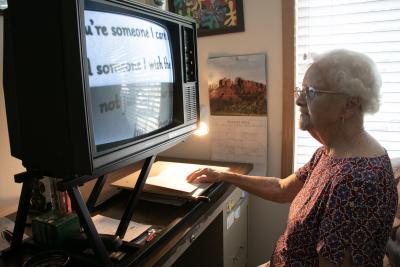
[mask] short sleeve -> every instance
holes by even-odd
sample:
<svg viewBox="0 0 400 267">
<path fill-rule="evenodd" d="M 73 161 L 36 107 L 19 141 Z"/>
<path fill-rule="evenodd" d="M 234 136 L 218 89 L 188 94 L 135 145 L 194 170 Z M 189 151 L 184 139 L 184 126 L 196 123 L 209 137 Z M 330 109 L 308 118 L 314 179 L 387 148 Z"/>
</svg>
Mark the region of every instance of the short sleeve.
<svg viewBox="0 0 400 267">
<path fill-rule="evenodd" d="M 295 173 L 296 177 L 301 181 L 304 183 L 310 175 L 312 172 L 312 171 L 317 164 L 324 152 L 324 148 L 323 147 L 319 147 L 314 153 L 309 162 L 308 162 L 297 170 Z"/>
<path fill-rule="evenodd" d="M 336 265 L 340 265 L 344 259 L 345 251 L 350 253 L 354 265 L 361 266 L 378 266 L 382 261 L 385 245 L 387 241 L 393 217 L 391 203 L 388 199 L 388 195 L 390 195 L 384 182 L 385 178 L 370 171 L 364 170 L 350 170 L 350 172 L 342 177 L 336 177 L 338 183 L 333 183 L 329 193 L 327 203 L 321 221 L 319 231 L 319 238 L 317 242 L 317 250 L 318 254 Z"/>
</svg>

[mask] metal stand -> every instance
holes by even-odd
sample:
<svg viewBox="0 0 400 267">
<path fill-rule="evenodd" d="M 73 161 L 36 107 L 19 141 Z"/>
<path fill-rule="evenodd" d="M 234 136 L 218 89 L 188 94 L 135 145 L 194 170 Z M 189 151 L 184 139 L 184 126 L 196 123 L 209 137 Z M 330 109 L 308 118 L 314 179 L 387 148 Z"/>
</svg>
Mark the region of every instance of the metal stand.
<svg viewBox="0 0 400 267">
<path fill-rule="evenodd" d="M 93 211 L 93 209 L 99 196 L 104 185 L 106 181 L 106 177 L 105 175 L 101 175 L 97 180 L 86 203 L 86 205 L 89 211 Z"/>
<path fill-rule="evenodd" d="M 146 159 L 143 166 L 142 167 L 139 177 L 134 188 L 129 197 L 128 204 L 128 205 L 120 221 L 120 223 L 116 232 L 116 236 L 117 235 L 121 238 L 123 238 L 125 234 L 132 217 L 134 209 L 136 205 L 140 192 L 141 192 L 146 180 L 156 156 L 152 156 L 147 158 Z"/>
<path fill-rule="evenodd" d="M 13 235 L 11 245 L 12 250 L 20 245 L 21 245 L 25 228 L 27 216 L 29 211 L 30 201 L 32 194 L 34 184 L 35 180 L 42 177 L 39 173 L 35 172 L 23 172 L 14 176 L 15 183 L 23 183 L 21 191 L 17 213 L 14 227 L 13 231 Z"/>
<path fill-rule="evenodd" d="M 77 213 L 77 214 L 80 219 L 81 224 L 93 248 L 95 253 L 98 257 L 103 266 L 111 266 L 112 264 L 110 258 L 108 257 L 108 253 L 96 229 L 92 220 L 88 209 L 76 185 L 68 188 L 67 187 L 67 191 L 71 199 L 72 204 L 74 209 Z"/>
<path fill-rule="evenodd" d="M 99 177 L 91 193 L 86 204 L 77 186 L 81 185 L 83 180 L 91 180 L 87 176 L 75 178 L 59 182 L 57 186 L 60 191 L 67 191 L 71 199 L 72 205 L 78 216 L 85 232 L 99 261 L 101 266 L 112 266 L 108 253 L 93 223 L 89 210 L 92 209 L 96 202 L 106 181 L 106 174 Z M 23 184 L 14 228 L 13 239 L 11 245 L 13 249 L 21 244 L 29 208 L 29 204 L 35 179 L 43 177 L 37 172 L 28 171 L 23 173 L 15 175 L 15 181 Z M 139 195 L 144 185 L 152 165 L 155 162 L 156 154 L 146 158 L 137 182 L 132 192 L 129 197 L 129 201 L 126 209 L 121 219 L 116 234 L 123 239 L 133 215 L 134 209 L 138 200 Z"/>
</svg>

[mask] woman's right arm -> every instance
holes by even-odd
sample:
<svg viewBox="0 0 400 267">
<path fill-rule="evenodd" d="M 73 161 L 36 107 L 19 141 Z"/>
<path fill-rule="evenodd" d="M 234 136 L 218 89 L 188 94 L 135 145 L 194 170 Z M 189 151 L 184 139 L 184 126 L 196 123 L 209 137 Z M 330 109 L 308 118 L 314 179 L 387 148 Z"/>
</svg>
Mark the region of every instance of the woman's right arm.
<svg viewBox="0 0 400 267">
<path fill-rule="evenodd" d="M 201 169 L 194 172 L 187 177 L 188 182 L 200 183 L 203 182 L 217 182 L 221 181 L 233 184 L 250 193 L 271 201 L 282 203 L 291 202 L 303 186 L 303 182 L 298 179 L 294 173 L 283 179 L 273 177 L 251 176 L 228 172 L 222 172 L 214 170 L 210 168 L 204 168 L 206 169 Z"/>
</svg>

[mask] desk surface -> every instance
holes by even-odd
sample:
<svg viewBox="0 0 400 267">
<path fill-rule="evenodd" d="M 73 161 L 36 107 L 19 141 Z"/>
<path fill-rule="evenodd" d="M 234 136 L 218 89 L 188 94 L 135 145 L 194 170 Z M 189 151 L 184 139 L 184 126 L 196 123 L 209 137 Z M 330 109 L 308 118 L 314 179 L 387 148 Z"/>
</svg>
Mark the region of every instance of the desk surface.
<svg viewBox="0 0 400 267">
<path fill-rule="evenodd" d="M 207 219 L 215 210 L 219 208 L 224 201 L 233 191 L 235 187 L 231 185 L 221 183 L 213 186 L 207 193 L 211 200 L 210 202 L 202 201 L 190 202 L 180 207 L 144 201 L 139 201 L 134 213 L 132 220 L 142 223 L 161 226 L 163 230 L 157 237 L 142 247 L 136 248 L 134 252 L 128 253 L 118 265 L 125 266 L 152 266 L 157 265 L 161 266 L 164 262 L 169 261 L 175 251 L 177 246 L 186 238 L 188 238 L 197 225 Z M 98 207 L 91 215 L 100 214 L 117 219 L 121 218 L 122 214 L 125 209 L 128 191 L 122 189 L 121 192 Z M 245 174 L 249 173 L 252 168 L 252 164 L 240 163 L 233 163 L 199 160 L 192 160 L 160 157 L 156 160 L 190 163 L 193 164 L 212 165 L 228 167 L 230 171 Z M 5 266 L 21 266 L 24 261 L 32 254 L 31 246 L 23 245 L 20 251 L 12 252 L 2 256 L 0 259 L 0 267 Z"/>
</svg>

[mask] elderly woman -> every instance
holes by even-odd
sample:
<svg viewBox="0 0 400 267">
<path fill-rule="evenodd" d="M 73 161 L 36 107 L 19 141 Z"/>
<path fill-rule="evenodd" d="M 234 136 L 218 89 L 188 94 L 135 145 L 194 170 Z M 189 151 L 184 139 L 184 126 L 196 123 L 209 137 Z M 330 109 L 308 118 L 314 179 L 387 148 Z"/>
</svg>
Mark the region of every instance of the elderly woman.
<svg viewBox="0 0 400 267">
<path fill-rule="evenodd" d="M 381 81 L 374 63 L 366 55 L 346 50 L 334 50 L 318 57 L 306 72 L 301 88 L 296 90 L 297 96 L 296 102 L 300 110 L 300 128 L 307 131 L 323 145 L 316 150 L 308 163 L 289 176 L 283 179 L 268 177 L 249 176 L 217 171 L 210 169 L 200 169 L 187 177 L 189 182 L 228 182 L 265 199 L 278 202 L 291 202 L 286 229 L 278 240 L 270 261 L 270 266 L 381 266 L 386 244 L 394 218 L 397 202 L 397 192 L 390 160 L 385 149 L 363 128 L 363 118 L 365 113 L 375 113 L 379 107 L 379 93 Z"/>
</svg>

